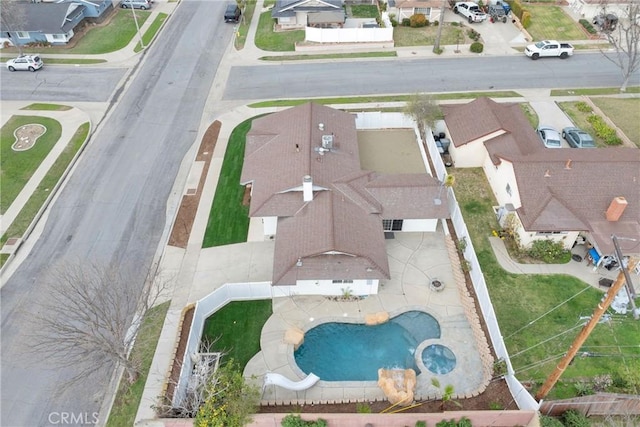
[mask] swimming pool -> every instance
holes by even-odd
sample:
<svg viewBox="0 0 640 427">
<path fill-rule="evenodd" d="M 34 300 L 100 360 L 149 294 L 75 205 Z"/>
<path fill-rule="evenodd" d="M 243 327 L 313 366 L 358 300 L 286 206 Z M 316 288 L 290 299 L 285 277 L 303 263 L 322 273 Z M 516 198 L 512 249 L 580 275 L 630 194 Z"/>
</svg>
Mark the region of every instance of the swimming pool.
<svg viewBox="0 0 640 427">
<path fill-rule="evenodd" d="M 423 341 L 440 337 L 440 326 L 436 319 L 427 313 L 419 311 L 408 311 L 393 318 L 383 324 L 372 326 L 361 324 L 331 322 L 322 324 L 307 331 L 304 337 L 304 342 L 294 353 L 296 363 L 303 372 L 316 374 L 324 381 L 378 381 L 378 368 L 392 368 L 413 369 L 419 373 L 414 354 L 417 347 Z"/>
</svg>

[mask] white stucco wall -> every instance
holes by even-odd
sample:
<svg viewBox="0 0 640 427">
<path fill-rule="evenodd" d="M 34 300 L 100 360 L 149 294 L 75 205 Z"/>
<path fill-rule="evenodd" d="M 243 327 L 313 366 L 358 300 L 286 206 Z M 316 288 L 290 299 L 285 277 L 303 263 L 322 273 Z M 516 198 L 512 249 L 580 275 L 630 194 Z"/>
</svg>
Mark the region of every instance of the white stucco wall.
<svg viewBox="0 0 640 427">
<path fill-rule="evenodd" d="M 502 206 L 510 202 L 517 210 L 521 205 L 521 201 L 519 192 L 512 163 L 508 161 L 504 160 L 496 167 L 493 163 L 488 155 L 487 155 L 482 166 L 488 181 L 499 205 Z M 507 184 L 510 188 L 511 194 L 507 193 Z"/>
<path fill-rule="evenodd" d="M 262 220 L 264 231 L 264 235 L 267 236 L 271 236 L 276 235 L 277 229 L 277 217 L 273 216 L 275 217 L 263 217 Z"/>
<path fill-rule="evenodd" d="M 404 219 L 403 223 L 402 232 L 435 232 L 438 223 L 438 219 Z"/>
<path fill-rule="evenodd" d="M 348 290 L 350 295 L 359 296 L 374 295 L 378 293 L 379 280 L 354 280 L 353 283 L 333 283 L 332 280 L 298 280 L 295 286 L 276 286 L 274 289 L 286 290 L 289 295 L 333 295 L 340 296 L 345 294 Z"/>
</svg>

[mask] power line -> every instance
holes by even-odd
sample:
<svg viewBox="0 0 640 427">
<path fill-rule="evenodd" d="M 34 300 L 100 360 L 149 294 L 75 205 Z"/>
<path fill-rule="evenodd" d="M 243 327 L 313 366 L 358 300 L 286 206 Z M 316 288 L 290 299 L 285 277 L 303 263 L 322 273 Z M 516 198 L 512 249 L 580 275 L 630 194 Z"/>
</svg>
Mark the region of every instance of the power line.
<svg viewBox="0 0 640 427">
<path fill-rule="evenodd" d="M 523 353 L 539 346 L 546 343 L 547 342 L 567 333 L 572 331 L 575 329 L 580 328 L 584 325 L 580 324 L 579 324 L 575 326 L 558 334 L 547 339 L 532 346 L 513 355 L 511 355 L 511 358 L 515 357 Z"/>
<path fill-rule="evenodd" d="M 505 340 L 510 338 L 514 335 L 525 329 L 533 324 L 545 316 L 549 314 L 561 306 L 565 304 L 571 300 L 587 290 L 592 288 L 589 286 L 582 290 L 561 303 L 554 307 L 535 319 L 531 321 L 527 324 L 521 328 L 511 334 L 505 338 Z"/>
</svg>

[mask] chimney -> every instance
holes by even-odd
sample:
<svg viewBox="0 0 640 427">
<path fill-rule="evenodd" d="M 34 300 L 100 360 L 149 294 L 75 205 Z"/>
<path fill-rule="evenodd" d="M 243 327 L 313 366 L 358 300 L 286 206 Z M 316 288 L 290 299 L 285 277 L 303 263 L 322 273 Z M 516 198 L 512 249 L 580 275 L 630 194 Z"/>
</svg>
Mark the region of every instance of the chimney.
<svg viewBox="0 0 640 427">
<path fill-rule="evenodd" d="M 571 165 L 572 161 L 571 159 L 568 159 L 565 164 L 565 168 L 566 170 L 570 170 L 571 169 Z"/>
<path fill-rule="evenodd" d="M 313 194 L 312 187 L 313 185 L 311 176 L 307 175 L 306 174 L 303 178 L 303 201 L 305 202 L 309 202 L 313 200 Z"/>
<path fill-rule="evenodd" d="M 618 221 L 622 215 L 628 203 L 624 197 L 620 196 L 614 198 L 606 212 L 606 217 L 607 221 Z"/>
</svg>

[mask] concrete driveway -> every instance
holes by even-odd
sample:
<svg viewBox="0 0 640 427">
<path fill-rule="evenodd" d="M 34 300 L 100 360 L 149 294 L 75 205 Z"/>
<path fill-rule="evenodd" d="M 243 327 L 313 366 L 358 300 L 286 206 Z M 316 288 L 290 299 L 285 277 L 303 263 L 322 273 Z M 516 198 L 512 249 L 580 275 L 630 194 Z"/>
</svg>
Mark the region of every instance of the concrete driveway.
<svg viewBox="0 0 640 427">
<path fill-rule="evenodd" d="M 575 126 L 569 118 L 560 108 L 555 101 L 545 100 L 547 101 L 530 101 L 530 104 L 537 114 L 539 119 L 539 125 L 549 126 L 555 129 L 561 134 L 563 127 Z M 561 139 L 563 149 L 564 148 L 569 148 L 568 143 L 563 139 Z"/>
</svg>

